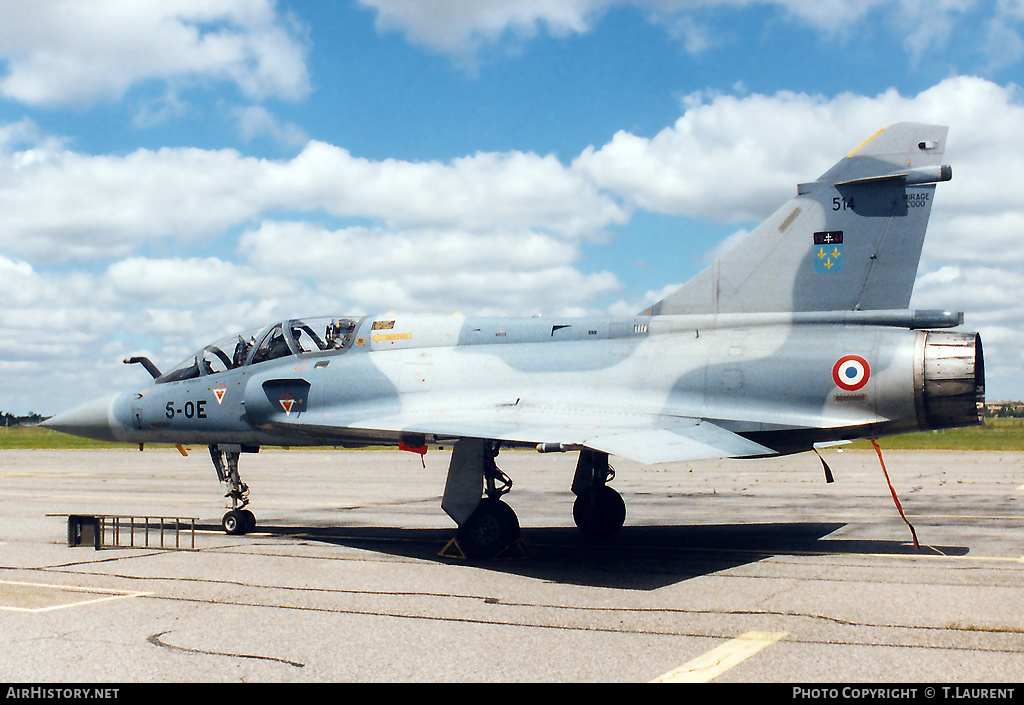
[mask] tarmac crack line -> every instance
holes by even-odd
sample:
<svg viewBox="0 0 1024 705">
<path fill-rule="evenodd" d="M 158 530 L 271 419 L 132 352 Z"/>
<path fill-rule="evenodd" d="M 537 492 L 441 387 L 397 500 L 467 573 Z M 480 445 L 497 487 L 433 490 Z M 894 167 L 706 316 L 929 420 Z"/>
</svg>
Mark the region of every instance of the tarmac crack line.
<svg viewBox="0 0 1024 705">
<path fill-rule="evenodd" d="M 298 668 L 303 668 L 305 664 L 281 658 L 261 655 L 221 652 L 189 648 L 174 645 L 166 642 L 160 639 L 171 631 L 165 631 L 151 635 L 147 639 L 148 642 L 156 647 L 163 648 L 178 652 L 191 654 L 237 658 L 263 660 L 281 663 Z"/>
<path fill-rule="evenodd" d="M 713 637 L 726 638 L 726 635 L 693 632 L 584 625 L 549 624 L 525 621 L 504 621 L 474 617 L 449 617 L 427 614 L 414 614 L 345 608 L 316 607 L 295 605 L 276 605 L 235 601 L 149 595 L 143 599 L 152 599 L 214 605 L 318 612 L 329 614 L 369 616 L 375 617 L 538 629 L 675 637 Z M 844 625 L 869 629 L 889 629 L 909 631 L 921 630 L 926 631 L 981 632 L 991 634 L 1021 634 L 1020 630 L 974 629 L 954 627 L 939 627 L 861 624 L 818 615 L 765 611 L 729 611 L 721 612 L 663 609 L 633 610 L 622 608 L 597 608 L 602 611 L 674 612 L 692 614 L 714 614 L 728 616 L 758 616 L 821 619 Z M 843 641 L 824 639 L 807 639 L 794 636 L 789 640 L 794 643 L 868 646 L 884 648 L 905 648 L 998 653 L 1024 653 L 1024 649 L 1017 649 L 933 644 L 873 642 L 869 640 Z M 524 606 L 516 603 L 499 602 L 504 606 Z M 583 606 L 569 609 L 590 610 Z"/>
</svg>

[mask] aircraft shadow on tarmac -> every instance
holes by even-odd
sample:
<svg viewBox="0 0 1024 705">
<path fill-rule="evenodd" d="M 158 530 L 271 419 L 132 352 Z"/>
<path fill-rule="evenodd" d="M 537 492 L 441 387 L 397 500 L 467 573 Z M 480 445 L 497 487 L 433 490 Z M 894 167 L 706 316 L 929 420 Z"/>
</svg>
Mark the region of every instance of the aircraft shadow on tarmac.
<svg viewBox="0 0 1024 705">
<path fill-rule="evenodd" d="M 646 526 L 626 526 L 610 539 L 598 539 L 586 537 L 574 527 L 522 528 L 521 542 L 493 559 L 471 561 L 457 556 L 457 549 L 449 544 L 455 533 L 450 529 L 409 529 L 381 527 L 327 527 L 261 526 L 255 535 L 241 538 L 259 539 L 261 534 L 287 539 L 328 544 L 441 563 L 472 565 L 479 568 L 571 585 L 650 590 L 777 556 L 822 555 L 917 555 L 922 554 L 965 555 L 970 549 L 956 546 L 922 546 L 918 552 L 909 541 L 825 538 L 846 524 L 840 523 L 799 522 L 791 523 Z"/>
</svg>

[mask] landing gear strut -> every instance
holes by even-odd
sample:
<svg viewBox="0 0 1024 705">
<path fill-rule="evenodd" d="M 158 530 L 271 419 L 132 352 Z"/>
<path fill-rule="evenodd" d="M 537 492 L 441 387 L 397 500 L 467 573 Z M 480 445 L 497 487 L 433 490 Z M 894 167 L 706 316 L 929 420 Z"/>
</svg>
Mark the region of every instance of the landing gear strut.
<svg viewBox="0 0 1024 705">
<path fill-rule="evenodd" d="M 516 542 L 521 528 L 516 513 L 500 498 L 512 488 L 512 480 L 496 466 L 495 459 L 499 451 L 500 442 L 477 439 L 460 439 L 454 446 L 442 507 L 459 525 L 456 542 L 468 558 L 490 558 Z M 481 498 L 482 487 L 486 496 Z"/>
<path fill-rule="evenodd" d="M 231 509 L 222 517 L 222 527 L 228 535 L 239 535 L 247 533 L 255 529 L 256 521 L 254 514 L 249 510 L 244 508 L 248 505 L 249 487 L 241 481 L 238 471 L 238 463 L 241 452 L 236 450 L 222 451 L 220 446 L 212 445 L 208 447 L 219 480 L 229 486 L 229 491 L 224 497 L 231 499 Z"/>
<path fill-rule="evenodd" d="M 572 486 L 573 493 L 577 495 L 573 508 L 573 518 L 579 529 L 589 536 L 608 537 L 620 529 L 624 523 L 626 512 L 624 503 L 619 493 L 606 484 L 614 475 L 614 470 L 608 465 L 608 454 L 583 447 L 580 454 Z"/>
</svg>

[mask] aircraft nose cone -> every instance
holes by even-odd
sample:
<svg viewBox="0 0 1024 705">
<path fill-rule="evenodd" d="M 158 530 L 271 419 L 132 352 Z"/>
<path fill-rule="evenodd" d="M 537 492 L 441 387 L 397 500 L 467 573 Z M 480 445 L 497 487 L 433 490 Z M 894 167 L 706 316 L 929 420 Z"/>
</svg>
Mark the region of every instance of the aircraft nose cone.
<svg viewBox="0 0 1024 705">
<path fill-rule="evenodd" d="M 116 394 L 91 401 L 59 414 L 41 423 L 40 425 L 63 433 L 104 441 L 119 441 L 113 434 L 111 419 L 111 407 Z"/>
</svg>

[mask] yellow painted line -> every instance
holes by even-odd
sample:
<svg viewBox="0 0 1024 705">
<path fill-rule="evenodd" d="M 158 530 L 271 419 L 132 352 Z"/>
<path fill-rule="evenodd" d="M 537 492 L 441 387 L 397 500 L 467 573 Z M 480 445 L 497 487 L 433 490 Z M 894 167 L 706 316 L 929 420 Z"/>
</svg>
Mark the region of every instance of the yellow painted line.
<svg viewBox="0 0 1024 705">
<path fill-rule="evenodd" d="M 676 669 L 667 673 L 652 681 L 656 683 L 703 683 L 708 682 L 752 656 L 768 646 L 788 636 L 786 632 L 747 632 Z"/>
<path fill-rule="evenodd" d="M 885 128 L 880 128 L 848 154 L 847 157 L 852 157 L 865 146 L 877 137 L 881 133 L 883 132 Z"/>
</svg>

